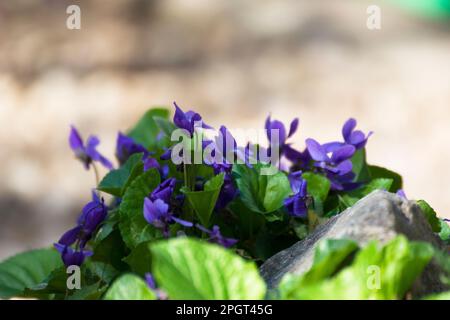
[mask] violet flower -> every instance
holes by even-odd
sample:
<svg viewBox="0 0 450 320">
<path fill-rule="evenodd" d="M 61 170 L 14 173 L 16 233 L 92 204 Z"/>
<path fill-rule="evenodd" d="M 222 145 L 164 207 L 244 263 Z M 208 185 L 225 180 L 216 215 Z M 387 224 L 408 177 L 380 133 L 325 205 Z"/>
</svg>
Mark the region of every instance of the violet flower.
<svg viewBox="0 0 450 320">
<path fill-rule="evenodd" d="M 92 238 L 93 234 L 97 229 L 101 222 L 103 222 L 107 215 L 107 209 L 103 199 L 100 200 L 95 192 L 91 193 L 94 199 L 85 205 L 80 216 L 77 221 L 77 226 L 65 232 L 54 246 L 61 253 L 63 261 L 67 266 L 66 262 L 76 262 L 81 264 L 84 260 L 85 257 L 89 256 L 88 251 L 84 251 L 87 242 Z M 69 246 L 76 244 L 77 251 L 75 251 Z"/>
<path fill-rule="evenodd" d="M 373 133 L 372 131 L 367 134 L 367 137 L 362 131 L 358 130 L 355 130 L 357 123 L 356 119 L 350 118 L 345 123 L 342 129 L 342 133 L 345 143 L 352 145 L 358 150 L 364 148 L 366 144 L 368 139 Z"/>
<path fill-rule="evenodd" d="M 306 217 L 308 210 L 308 204 L 309 198 L 307 192 L 307 181 L 302 178 L 302 171 L 298 171 L 293 173 L 289 174 L 289 179 L 291 186 L 291 188 L 294 193 L 295 194 L 284 200 L 284 204 L 288 212 L 291 216 L 298 217 Z"/>
<path fill-rule="evenodd" d="M 166 180 L 165 180 L 152 191 L 149 197 L 152 201 L 159 199 L 163 200 L 165 203 L 169 203 L 176 184 L 176 179 L 174 178 L 170 178 Z"/>
<path fill-rule="evenodd" d="M 210 129 L 212 128 L 206 124 L 202 122 L 202 117 L 197 113 L 193 111 L 191 111 L 183 112 L 176 103 L 177 102 L 174 102 L 175 110 L 176 108 L 173 120 L 174 123 L 178 128 L 187 130 L 190 134 L 192 136 L 195 130 L 195 127 L 198 126 L 199 122 L 202 124 L 198 127 Z"/>
<path fill-rule="evenodd" d="M 152 168 L 153 168 L 157 169 L 160 174 L 160 177 L 163 179 L 167 178 L 167 177 L 169 173 L 169 168 L 167 164 L 165 164 L 161 166 L 157 160 L 149 156 L 148 156 L 143 159 L 144 169 L 143 167 L 144 173 Z"/>
<path fill-rule="evenodd" d="M 348 188 L 352 188 L 355 186 L 351 183 L 354 178 L 354 174 L 352 171 L 352 165 L 351 158 L 355 152 L 356 148 L 352 145 L 347 145 L 337 146 L 334 144 L 329 144 L 321 145 L 313 139 L 307 139 L 306 141 L 307 149 L 311 157 L 314 161 L 314 165 L 319 171 L 323 172 L 330 181 L 332 190 L 343 190 Z"/>
<path fill-rule="evenodd" d="M 153 201 L 148 198 L 144 198 L 144 217 L 149 224 L 151 224 L 162 231 L 165 237 L 169 237 L 170 233 L 169 226 L 170 224 L 177 223 L 183 226 L 188 227 L 192 227 L 193 225 L 191 222 L 183 220 L 173 216 L 173 215 L 169 210 L 169 205 L 161 199 L 157 199 Z"/>
<path fill-rule="evenodd" d="M 142 145 L 135 142 L 133 138 L 127 136 L 119 132 L 117 137 L 116 148 L 116 156 L 118 160 L 121 165 L 125 163 L 132 154 L 139 153 L 144 153 L 145 158 L 148 153 L 147 149 Z"/>
<path fill-rule="evenodd" d="M 81 249 L 76 250 L 78 251 L 73 250 L 71 247 L 59 243 L 55 243 L 54 246 L 56 249 L 61 255 L 63 262 L 66 267 L 73 265 L 81 266 L 85 259 L 85 258 L 93 255 L 93 253 L 94 252 Z"/>
<path fill-rule="evenodd" d="M 238 241 L 237 239 L 229 238 L 224 237 L 221 233 L 218 225 L 214 225 L 212 229 L 213 230 L 210 230 L 196 223 L 196 227 L 200 230 L 204 232 L 209 235 L 208 241 L 212 243 L 216 243 L 225 247 L 228 248 L 236 244 Z"/>
<path fill-rule="evenodd" d="M 102 155 L 96 149 L 100 142 L 96 136 L 89 136 L 85 145 L 79 133 L 75 127 L 71 125 L 71 129 L 69 137 L 69 143 L 71 148 L 74 152 L 76 157 L 83 163 L 86 169 L 90 169 L 90 166 L 94 161 L 99 162 L 108 169 L 112 169 L 113 167 L 112 163 L 106 158 Z"/>
<path fill-rule="evenodd" d="M 290 125 L 288 134 L 284 125 L 281 121 L 275 120 L 271 120 L 269 115 L 266 120 L 265 125 L 266 134 L 270 144 L 269 148 L 269 152 L 274 148 L 278 148 L 280 157 L 284 156 L 291 161 L 295 161 L 303 157 L 302 153 L 292 148 L 290 144 L 285 141 L 293 135 L 294 135 L 297 130 L 299 122 L 299 118 L 295 118 Z M 272 130 L 278 130 L 278 141 L 273 143 L 272 139 Z"/>
</svg>

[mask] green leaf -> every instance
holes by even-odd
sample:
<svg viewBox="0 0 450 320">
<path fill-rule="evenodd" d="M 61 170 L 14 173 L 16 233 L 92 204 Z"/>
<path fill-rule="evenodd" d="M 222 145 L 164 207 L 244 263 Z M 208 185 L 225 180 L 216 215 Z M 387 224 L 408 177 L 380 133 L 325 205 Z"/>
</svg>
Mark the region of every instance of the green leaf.
<svg viewBox="0 0 450 320">
<path fill-rule="evenodd" d="M 287 177 L 283 172 L 279 171 L 271 175 L 265 175 L 261 174 L 262 170 L 270 167 L 269 165 L 257 164 L 250 168 L 243 164 L 237 164 L 233 166 L 233 175 L 240 192 L 241 199 L 249 209 L 263 214 L 269 221 L 278 219 L 272 213 L 279 209 L 283 206 L 283 202 L 285 198 L 292 194 L 289 181 Z"/>
<path fill-rule="evenodd" d="M 176 128 L 176 127 L 171 121 L 166 118 L 156 116 L 153 118 L 156 123 L 158 126 L 166 136 L 170 138 L 172 133 Z"/>
<path fill-rule="evenodd" d="M 70 292 L 67 288 L 67 281 L 68 275 L 66 272 L 66 266 L 60 266 L 52 271 L 46 278 L 39 283 L 31 287 L 24 290 L 23 295 L 25 297 L 33 297 L 41 299 L 64 299 Z M 83 281 L 84 274 L 82 271 L 81 275 Z"/>
<path fill-rule="evenodd" d="M 312 195 L 314 199 L 321 202 L 325 201 L 328 195 L 331 185 L 329 180 L 325 177 L 321 175 L 310 172 L 305 172 L 302 176 L 307 182 L 307 187 L 308 193 Z"/>
<path fill-rule="evenodd" d="M 403 185 L 403 181 L 402 177 L 398 173 L 394 172 L 382 167 L 371 165 L 369 165 L 369 172 L 372 179 L 384 178 L 391 179 L 393 181 L 390 187 L 390 188 L 386 190 L 388 191 L 396 193 L 400 188 L 401 190 Z"/>
<path fill-rule="evenodd" d="M 422 300 L 450 300 L 450 291 L 446 291 L 441 293 L 429 295 L 423 298 Z"/>
<path fill-rule="evenodd" d="M 439 236 L 446 244 L 450 244 L 450 227 L 448 223 L 443 220 L 440 220 L 441 232 L 440 230 Z"/>
<path fill-rule="evenodd" d="M 91 258 L 91 260 L 105 263 L 109 264 L 118 270 L 123 270 L 126 266 L 122 260 L 127 253 L 127 249 L 123 240 L 121 236 L 120 231 L 116 229 L 107 236 L 102 241 L 98 242 L 94 248 L 94 254 Z"/>
<path fill-rule="evenodd" d="M 144 280 L 137 276 L 132 274 L 125 274 L 119 278 L 113 283 L 104 296 L 104 300 L 155 300 L 156 296 L 154 292 L 149 288 Z"/>
<path fill-rule="evenodd" d="M 431 227 L 433 232 L 439 233 L 441 230 L 441 223 L 437 216 L 437 215 L 433 208 L 424 200 L 418 200 L 417 203 L 419 207 L 420 207 Z"/>
<path fill-rule="evenodd" d="M 216 300 L 222 299 L 234 300 L 247 299 L 256 300 L 263 299 L 265 294 L 265 284 L 259 275 L 256 265 L 252 262 L 245 261 L 241 257 L 222 247 L 195 239 L 183 237 L 159 242 L 151 246 L 153 261 L 153 271 L 156 281 L 171 299 Z"/>
<path fill-rule="evenodd" d="M 369 243 L 366 247 L 357 253 L 352 264 L 339 272 L 334 277 L 308 283 L 305 285 L 302 281 L 293 279 L 282 280 L 282 283 L 289 280 L 298 286 L 290 285 L 288 299 L 402 299 L 433 256 L 434 250 L 430 244 L 422 242 L 410 242 L 403 236 L 399 236 L 381 248 L 374 242 Z"/>
<path fill-rule="evenodd" d="M 108 212 L 107 218 L 105 220 L 101 225 L 95 237 L 95 243 L 98 243 L 102 241 L 116 229 L 116 227 L 120 220 L 120 213 L 118 208 L 114 208 Z"/>
<path fill-rule="evenodd" d="M 120 208 L 120 213 L 121 219 L 119 223 L 119 227 L 124 241 L 129 248 L 132 249 L 140 243 L 146 241 L 154 239 L 159 236 L 159 231 L 155 229 L 152 225 L 148 224 L 143 215 L 143 210 L 144 198 L 148 196 L 160 183 L 160 177 L 158 172 L 155 168 L 150 170 L 142 174 L 134 180 L 125 192 Z"/>
<path fill-rule="evenodd" d="M 4 299 L 21 294 L 25 288 L 30 288 L 40 283 L 55 269 L 62 265 L 60 254 L 55 249 L 39 249 L 25 252 L 14 256 L 0 263 L 0 298 Z"/>
<path fill-rule="evenodd" d="M 154 149 L 157 145 L 157 136 L 160 131 L 159 126 L 155 123 L 154 117 L 165 118 L 167 119 L 169 117 L 169 113 L 167 109 L 161 108 L 155 108 L 147 111 L 144 115 L 135 126 L 134 128 L 129 131 L 127 135 L 132 138 L 138 143 L 143 145 L 149 149 Z"/>
<path fill-rule="evenodd" d="M 67 300 L 99 300 L 106 289 L 106 286 L 99 287 L 99 285 L 97 284 L 91 284 L 93 285 L 82 286 L 79 290 L 75 290 L 73 294 L 67 297 Z"/>
<path fill-rule="evenodd" d="M 121 197 L 128 186 L 132 181 L 135 178 L 143 172 L 143 164 L 142 159 L 143 153 L 138 153 L 130 156 L 123 166 L 118 169 L 112 170 L 103 178 L 99 185 L 97 189 L 115 196 Z"/>
<path fill-rule="evenodd" d="M 122 260 L 127 263 L 131 268 L 132 271 L 142 276 L 151 271 L 151 256 L 149 248 L 149 244 L 153 241 L 147 241 L 141 243 L 135 247 L 127 257 Z"/>
<path fill-rule="evenodd" d="M 213 211 L 223 184 L 224 180 L 224 174 L 222 173 L 215 176 L 209 180 L 205 183 L 203 191 L 190 191 L 186 188 L 182 188 L 181 190 L 185 195 L 200 221 L 205 227 L 209 227 L 210 219 L 211 215 Z"/>
<path fill-rule="evenodd" d="M 371 193 L 376 190 L 388 190 L 391 188 L 393 181 L 392 179 L 379 178 L 371 180 L 371 182 L 364 186 L 355 190 L 339 196 L 340 203 L 343 207 L 342 209 L 353 206 L 358 201 Z"/>
<path fill-rule="evenodd" d="M 351 160 L 352 162 L 352 170 L 355 175 L 354 181 L 357 182 L 366 182 L 370 180 L 370 173 L 369 168 L 367 164 L 366 157 L 366 152 L 365 148 L 356 151 L 353 156 Z"/>
</svg>

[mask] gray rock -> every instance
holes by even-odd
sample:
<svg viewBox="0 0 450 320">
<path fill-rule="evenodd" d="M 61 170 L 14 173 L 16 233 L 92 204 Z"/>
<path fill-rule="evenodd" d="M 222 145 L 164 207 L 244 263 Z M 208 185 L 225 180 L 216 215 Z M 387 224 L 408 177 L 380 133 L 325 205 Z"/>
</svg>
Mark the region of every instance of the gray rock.
<svg viewBox="0 0 450 320">
<path fill-rule="evenodd" d="M 319 227 L 305 239 L 282 251 L 267 260 L 260 268 L 261 273 L 270 288 L 274 288 L 286 273 L 300 274 L 308 270 L 312 264 L 315 247 L 320 240 L 328 238 L 332 239 L 345 238 L 356 240 L 361 246 L 372 240 L 377 240 L 381 243 L 388 242 L 399 234 L 404 234 L 409 240 L 424 241 L 428 242 L 438 248 L 445 249 L 444 245 L 437 235 L 433 233 L 424 215 L 414 201 L 407 201 L 393 194 L 383 191 L 375 191 L 362 199 L 352 207 L 337 215 Z M 440 268 L 433 260 L 426 268 L 421 276 L 413 286 L 412 295 L 416 297 L 433 292 L 441 292 L 446 289 L 439 280 Z"/>
</svg>

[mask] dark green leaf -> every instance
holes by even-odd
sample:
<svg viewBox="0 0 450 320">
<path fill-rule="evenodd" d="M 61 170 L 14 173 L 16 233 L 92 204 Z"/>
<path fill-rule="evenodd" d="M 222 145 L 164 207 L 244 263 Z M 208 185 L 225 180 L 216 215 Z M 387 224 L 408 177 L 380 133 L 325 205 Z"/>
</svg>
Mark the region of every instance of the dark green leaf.
<svg viewBox="0 0 450 320">
<path fill-rule="evenodd" d="M 373 180 L 368 184 L 362 187 L 355 190 L 339 196 L 340 204 L 342 205 L 342 209 L 353 206 L 359 200 L 376 190 L 388 190 L 391 188 L 393 181 L 392 179 L 378 178 Z"/>
<path fill-rule="evenodd" d="M 400 189 L 402 189 L 403 183 L 402 177 L 399 174 L 382 167 L 371 165 L 369 165 L 369 169 L 370 175 L 372 179 L 384 178 L 391 179 L 393 180 L 392 184 L 389 189 L 386 190 L 394 193 L 398 191 Z"/>
<path fill-rule="evenodd" d="M 124 195 L 120 208 L 120 213 L 121 219 L 119 225 L 120 230 L 124 241 L 129 248 L 132 249 L 140 243 L 146 241 L 153 239 L 159 236 L 160 232 L 153 227 L 152 225 L 148 224 L 143 215 L 143 210 L 144 198 L 148 196 L 160 183 L 160 177 L 158 171 L 155 169 L 151 169 L 135 179 L 127 189 Z"/>
<path fill-rule="evenodd" d="M 354 182 L 367 182 L 371 179 L 369 168 L 367 164 L 366 157 L 366 152 L 365 148 L 356 151 L 351 160 L 352 162 L 352 171 L 354 172 L 355 176 Z"/>
<path fill-rule="evenodd" d="M 94 248 L 94 254 L 91 258 L 91 260 L 105 263 L 109 264 L 118 270 L 122 270 L 126 268 L 126 265 L 122 262 L 123 257 L 127 254 L 127 249 L 123 240 L 121 236 L 120 231 L 116 229 L 113 231 L 106 237 L 102 241 L 98 242 Z"/>
<path fill-rule="evenodd" d="M 422 200 L 418 200 L 417 203 L 419 207 L 420 207 L 431 227 L 433 231 L 434 232 L 439 233 L 441 230 L 441 223 L 439 219 L 438 219 L 435 211 L 434 210 L 426 201 Z"/>
<path fill-rule="evenodd" d="M 149 244 L 153 241 L 147 241 L 141 243 L 134 248 L 131 252 L 131 254 L 127 256 L 124 260 L 131 268 L 132 271 L 142 276 L 151 271 L 151 256 L 149 248 Z"/>
</svg>

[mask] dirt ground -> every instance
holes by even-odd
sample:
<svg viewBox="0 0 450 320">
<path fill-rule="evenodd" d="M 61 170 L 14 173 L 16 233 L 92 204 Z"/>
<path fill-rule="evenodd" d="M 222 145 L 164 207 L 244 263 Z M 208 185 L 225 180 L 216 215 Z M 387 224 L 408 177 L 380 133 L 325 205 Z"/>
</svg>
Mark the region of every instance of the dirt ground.
<svg viewBox="0 0 450 320">
<path fill-rule="evenodd" d="M 356 117 L 362 130 L 375 132 L 368 145 L 369 162 L 393 169 L 403 174 L 407 196 L 414 199 L 425 199 L 433 205 L 440 215 L 450 217 L 449 183 L 450 179 L 450 21 L 438 22 L 408 14 L 388 2 L 368 1 L 249 0 L 245 1 L 213 0 L 107 1 L 13 0 L 0 2 L 0 184 L 0 259 L 21 250 L 52 244 L 75 221 L 75 217 L 89 198 L 95 177 L 75 161 L 67 143 L 69 124 L 76 124 L 85 135 L 96 133 L 102 138 L 101 150 L 112 159 L 117 129 L 124 130 L 133 124 L 146 109 L 153 105 L 169 105 L 175 100 L 184 108 L 195 108 L 212 126 L 226 125 L 231 128 L 261 128 L 269 111 L 274 118 L 288 122 L 295 116 L 301 117 L 299 131 L 293 140 L 303 149 L 305 138 L 313 137 L 323 142 L 340 138 L 341 125 L 349 117 Z M 382 30 L 372 31 L 366 28 L 366 6 L 377 3 L 382 13 Z M 66 25 L 66 7 L 74 2 L 81 6 L 81 30 L 67 30 Z"/>
</svg>

